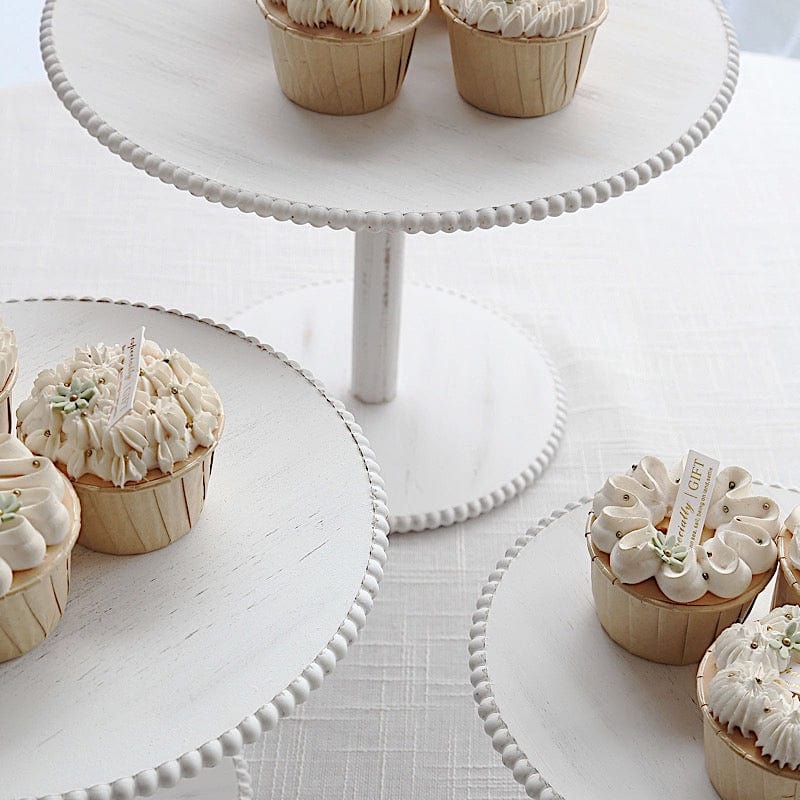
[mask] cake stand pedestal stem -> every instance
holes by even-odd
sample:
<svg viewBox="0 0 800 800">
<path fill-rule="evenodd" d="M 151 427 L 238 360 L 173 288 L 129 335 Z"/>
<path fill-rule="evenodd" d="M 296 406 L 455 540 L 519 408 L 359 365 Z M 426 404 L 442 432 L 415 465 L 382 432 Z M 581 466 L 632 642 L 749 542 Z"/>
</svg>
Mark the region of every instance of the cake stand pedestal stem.
<svg viewBox="0 0 800 800">
<path fill-rule="evenodd" d="M 376 233 L 364 230 L 355 233 L 355 273 L 353 303 L 352 394 L 364 403 L 387 403 L 396 397 L 399 345 L 404 247 L 406 234 L 399 232 L 386 232 Z"/>
</svg>

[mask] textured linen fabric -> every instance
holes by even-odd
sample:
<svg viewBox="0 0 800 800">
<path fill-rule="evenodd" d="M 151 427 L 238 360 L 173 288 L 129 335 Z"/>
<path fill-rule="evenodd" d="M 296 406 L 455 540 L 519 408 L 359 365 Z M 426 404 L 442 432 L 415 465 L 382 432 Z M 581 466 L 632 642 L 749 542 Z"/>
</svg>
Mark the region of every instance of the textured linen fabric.
<svg viewBox="0 0 800 800">
<path fill-rule="evenodd" d="M 576 214 L 506 229 L 408 238 L 407 277 L 456 288 L 502 308 L 539 335 L 562 375 L 569 401 L 567 433 L 555 461 L 535 487 L 489 516 L 447 529 L 393 537 L 382 592 L 361 639 L 320 692 L 248 752 L 256 797 L 265 800 L 343 800 L 429 798 L 440 800 L 502 800 L 524 796 L 481 729 L 468 682 L 467 640 L 471 614 L 483 583 L 507 547 L 534 521 L 599 487 L 604 477 L 649 452 L 677 457 L 690 446 L 746 466 L 759 478 L 800 486 L 800 173 L 796 141 L 800 123 L 800 62 L 746 54 L 734 105 L 707 142 L 673 171 L 626 196 Z M 0 118 L 5 152 L 0 217 L 0 257 L 4 297 L 81 294 L 143 300 L 227 321 L 275 291 L 351 272 L 353 234 L 277 223 L 205 203 L 145 176 L 92 142 L 43 85 L 0 92 Z M 471 370 L 470 353 L 465 353 L 459 369 Z M 542 597 L 542 613 L 559 613 Z"/>
</svg>

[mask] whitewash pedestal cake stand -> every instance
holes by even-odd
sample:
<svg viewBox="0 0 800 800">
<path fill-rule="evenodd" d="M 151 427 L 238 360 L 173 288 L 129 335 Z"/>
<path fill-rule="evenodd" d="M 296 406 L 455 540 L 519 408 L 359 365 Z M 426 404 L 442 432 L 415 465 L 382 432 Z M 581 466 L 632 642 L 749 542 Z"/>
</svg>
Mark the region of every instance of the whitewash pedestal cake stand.
<svg viewBox="0 0 800 800">
<path fill-rule="evenodd" d="M 698 665 L 678 667 L 655 664 L 627 653 L 605 634 L 596 617 L 590 583 L 590 561 L 585 542 L 585 527 L 592 500 L 587 497 L 541 520 L 511 547 L 490 575 L 477 605 L 470 634 L 470 666 L 474 695 L 485 730 L 505 764 L 532 800 L 618 800 L 622 798 L 657 798 L 663 800 L 719 800 L 704 770 L 703 723 L 696 700 L 695 677 Z M 800 502 L 800 490 L 772 486 L 767 490 L 787 513 Z M 773 588 L 772 580 L 757 598 L 751 615 L 756 619 L 769 611 Z"/>
<path fill-rule="evenodd" d="M 369 446 L 350 414 L 298 366 L 270 348 L 214 324 L 160 309 L 105 302 L 56 300 L 2 303 L 2 318 L 17 331 L 21 370 L 15 400 L 24 398 L 37 372 L 69 355 L 77 343 L 123 341 L 142 324 L 153 340 L 187 353 L 207 369 L 225 404 L 226 422 L 203 515 L 190 534 L 165 549 L 142 556 L 114 557 L 75 548 L 70 598 L 61 624 L 43 644 L 22 658 L 0 665 L 0 800 L 46 797 L 50 800 L 126 800 L 172 786 L 234 756 L 303 702 L 342 658 L 364 624 L 382 576 L 388 523 L 383 486 Z"/>
<path fill-rule="evenodd" d="M 199 197 L 260 216 L 355 232 L 355 285 L 319 285 L 271 299 L 233 323 L 263 336 L 265 331 L 312 364 L 336 396 L 344 396 L 367 428 L 385 468 L 394 530 L 423 530 L 470 518 L 497 506 L 531 484 L 550 462 L 562 436 L 565 411 L 561 388 L 546 355 L 531 336 L 478 302 L 424 286 L 405 286 L 406 325 L 399 326 L 405 234 L 468 231 L 558 216 L 617 197 L 662 174 L 696 148 L 720 120 L 733 94 L 739 65 L 735 37 L 719 0 L 611 0 L 610 16 L 599 31 L 581 87 L 569 107 L 544 119 L 523 120 L 494 117 L 466 105 L 456 93 L 443 21 L 431 20 L 421 28 L 405 87 L 393 105 L 367 116 L 343 118 L 318 115 L 295 106 L 281 94 L 272 66 L 266 26 L 253 0 L 47 0 L 42 19 L 42 57 L 54 89 L 80 124 L 109 149 L 148 174 Z"/>
</svg>

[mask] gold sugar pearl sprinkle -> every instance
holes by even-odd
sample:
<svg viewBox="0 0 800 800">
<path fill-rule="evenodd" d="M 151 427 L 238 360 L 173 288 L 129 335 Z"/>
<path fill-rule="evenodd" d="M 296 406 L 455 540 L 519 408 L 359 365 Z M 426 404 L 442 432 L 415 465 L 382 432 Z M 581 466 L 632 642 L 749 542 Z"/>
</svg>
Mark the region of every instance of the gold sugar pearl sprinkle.
<svg viewBox="0 0 800 800">
<path fill-rule="evenodd" d="M 66 387 L 70 387 L 70 382 L 64 382 L 64 386 Z"/>
<path fill-rule="evenodd" d="M 141 368 L 139 371 L 139 377 L 144 377 L 144 372 Z"/>
<path fill-rule="evenodd" d="M 154 408 L 152 408 L 148 410 L 151 415 L 155 415 L 156 414 L 156 410 Z"/>
<path fill-rule="evenodd" d="M 623 496 L 623 500 L 627 501 L 630 499 L 630 495 L 628 494 L 624 494 Z"/>
<path fill-rule="evenodd" d="M 707 551 L 707 555 L 709 558 L 713 557 L 713 554 L 709 551 Z"/>
<path fill-rule="evenodd" d="M 170 390 L 173 395 L 176 395 L 180 392 L 179 391 L 177 387 L 172 387 L 171 390 Z"/>
<path fill-rule="evenodd" d="M 758 677 L 756 677 L 755 680 L 758 685 L 761 685 L 762 683 L 762 679 Z"/>
<path fill-rule="evenodd" d="M 728 485 L 729 489 L 730 490 L 734 489 L 736 484 L 735 483 L 734 481 L 730 481 Z"/>
<path fill-rule="evenodd" d="M 723 513 L 728 513 L 729 511 L 729 510 L 728 506 L 724 505 L 722 508 Z"/>
<path fill-rule="evenodd" d="M 770 504 L 768 503 L 764 503 L 763 506 L 762 506 L 765 511 L 770 509 Z"/>
<path fill-rule="evenodd" d="M 618 539 L 622 538 L 622 533 L 621 531 L 617 531 L 615 535 Z"/>
<path fill-rule="evenodd" d="M 754 641 L 755 642 L 751 642 L 751 649 L 758 649 L 758 643 Z"/>
<path fill-rule="evenodd" d="M 634 472 L 636 470 L 638 465 L 637 464 L 633 464 L 631 468 Z"/>
<path fill-rule="evenodd" d="M 93 455 L 93 451 L 92 449 L 88 449 L 85 454 L 87 458 L 92 456 Z"/>
<path fill-rule="evenodd" d="M 764 541 L 760 538 L 756 539 L 756 541 L 757 544 L 762 544 L 763 542 Z"/>
<path fill-rule="evenodd" d="M 98 383 L 100 384 L 104 384 L 106 383 L 106 379 L 102 377 L 98 379 Z"/>
<path fill-rule="evenodd" d="M 21 490 L 19 489 L 13 489 L 12 492 L 13 495 L 19 497 L 21 494 Z"/>
<path fill-rule="evenodd" d="M 81 413 L 81 417 L 85 417 L 84 418 L 88 416 L 87 412 L 83 411 Z"/>
<path fill-rule="evenodd" d="M 765 708 L 764 709 L 764 713 L 767 714 L 771 712 L 771 708 L 767 707 Z"/>
<path fill-rule="evenodd" d="M 48 428 L 48 430 L 45 430 L 43 435 L 46 437 L 50 437 L 51 436 L 51 432 Z"/>
<path fill-rule="evenodd" d="M 32 466 L 35 468 L 39 468 L 40 466 L 40 462 L 38 459 L 34 459 L 32 462 Z"/>
<path fill-rule="evenodd" d="M 792 616 L 791 613 L 787 613 L 786 612 L 785 617 L 787 620 L 792 620 Z"/>
<path fill-rule="evenodd" d="M 69 396 L 69 398 L 70 402 L 74 402 L 78 400 L 78 395 L 74 394 L 73 394 Z"/>
<path fill-rule="evenodd" d="M 704 572 L 703 574 L 702 572 L 702 578 L 705 580 L 709 580 L 709 576 L 708 573 Z"/>
</svg>

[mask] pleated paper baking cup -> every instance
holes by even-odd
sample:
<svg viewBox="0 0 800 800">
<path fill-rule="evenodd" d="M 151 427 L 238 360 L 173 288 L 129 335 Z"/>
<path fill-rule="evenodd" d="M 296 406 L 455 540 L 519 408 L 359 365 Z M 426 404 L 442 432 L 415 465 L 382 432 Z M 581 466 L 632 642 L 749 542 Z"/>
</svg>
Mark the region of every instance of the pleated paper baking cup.
<svg viewBox="0 0 800 800">
<path fill-rule="evenodd" d="M 730 732 L 713 717 L 709 710 L 707 702 L 709 682 L 717 672 L 712 648 L 701 661 L 697 676 L 697 696 L 703 718 L 705 755 L 707 771 L 712 784 L 722 800 L 800 800 L 800 772 L 787 768 L 780 768 L 763 757 L 752 738 L 746 737 L 737 729 Z"/>
<path fill-rule="evenodd" d="M 654 662 L 672 665 L 684 665 L 697 663 L 720 633 L 733 623 L 743 621 L 750 612 L 757 596 L 771 580 L 773 570 L 754 576 L 748 589 L 738 597 L 728 600 L 709 594 L 692 603 L 682 604 L 670 602 L 661 592 L 654 579 L 632 585 L 623 584 L 613 574 L 609 565 L 609 557 L 596 548 L 588 532 L 586 538 L 591 560 L 591 583 L 598 619 L 609 637 L 630 653 Z"/>
<path fill-rule="evenodd" d="M 15 428 L 13 421 L 12 402 L 12 391 L 17 379 L 18 369 L 18 364 L 15 364 L 4 385 L 0 391 L 0 434 L 13 432 Z"/>
<path fill-rule="evenodd" d="M 41 643 L 57 626 L 62 618 L 67 602 L 70 585 L 71 563 L 71 553 L 76 542 L 81 524 L 81 511 L 77 496 L 69 481 L 65 478 L 65 494 L 62 502 L 67 508 L 72 522 L 70 531 L 61 543 L 48 547 L 43 563 L 33 569 L 16 572 L 10 589 L 0 600 L 0 662 L 5 662 L 25 654 Z"/>
<path fill-rule="evenodd" d="M 483 31 L 460 20 L 448 6 L 442 4 L 442 10 L 447 19 L 452 61 L 458 90 L 463 99 L 477 108 L 501 116 L 526 118 L 543 116 L 559 110 L 571 101 L 585 69 L 597 29 L 607 17 L 608 9 L 605 4 L 599 15 L 588 24 L 555 38 L 532 37 L 511 38 Z"/>
<path fill-rule="evenodd" d="M 395 99 L 404 81 L 412 51 L 417 27 L 428 13 L 428 2 L 419 12 L 393 16 L 387 28 L 371 34 L 356 34 L 341 30 L 330 25 L 319 30 L 296 24 L 289 16 L 285 7 L 263 0 L 256 0 L 269 25 L 271 46 L 274 65 L 282 91 L 293 102 L 312 111 L 334 115 L 353 115 L 365 113 L 384 107 Z"/>
<path fill-rule="evenodd" d="M 791 535 L 788 530 L 783 530 L 777 538 L 778 554 L 778 570 L 772 600 L 772 608 L 788 605 L 800 605 L 800 573 L 793 566 L 788 556 L 788 551 Z"/>
<path fill-rule="evenodd" d="M 203 509 L 213 466 L 216 443 L 208 448 L 197 448 L 189 459 L 176 467 L 175 471 L 168 475 L 155 471 L 142 481 L 121 487 L 90 475 L 83 476 L 72 483 L 81 501 L 83 519 L 79 540 L 80 544 L 94 551 L 115 555 L 138 555 L 162 549 L 186 535 L 197 522 Z M 221 436 L 223 424 L 221 420 L 219 430 Z"/>
</svg>

